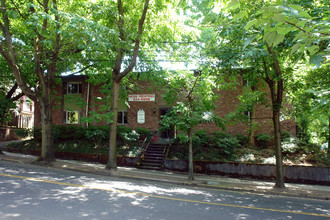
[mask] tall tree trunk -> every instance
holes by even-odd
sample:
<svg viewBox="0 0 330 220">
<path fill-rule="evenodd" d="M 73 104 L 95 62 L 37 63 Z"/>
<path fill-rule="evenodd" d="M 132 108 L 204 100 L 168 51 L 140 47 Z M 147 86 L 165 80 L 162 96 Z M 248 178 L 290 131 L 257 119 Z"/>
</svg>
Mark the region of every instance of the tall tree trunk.
<svg viewBox="0 0 330 220">
<path fill-rule="evenodd" d="M 117 81 L 113 80 L 112 91 L 111 106 L 112 118 L 112 122 L 110 125 L 110 130 L 109 149 L 109 154 L 108 161 L 106 167 L 106 169 L 117 169 L 117 163 L 116 158 L 117 146 L 116 141 L 117 143 L 117 132 L 118 112 L 118 104 L 119 94 L 120 82 L 115 82 Z"/>
<path fill-rule="evenodd" d="M 189 128 L 188 131 L 189 142 L 188 147 L 188 159 L 189 157 L 188 162 L 188 180 L 190 181 L 194 180 L 193 171 L 193 157 L 192 140 L 192 128 Z"/>
<path fill-rule="evenodd" d="M 273 116 L 274 134 L 274 138 L 275 144 L 274 142 L 275 147 L 276 167 L 276 178 L 275 187 L 278 188 L 283 188 L 285 187 L 284 180 L 283 162 L 282 155 L 281 142 L 280 125 L 280 108 L 273 110 Z"/>
<path fill-rule="evenodd" d="M 273 62 L 273 70 L 275 74 L 276 78 L 269 73 L 266 66 L 266 62 L 264 60 L 264 65 L 266 77 L 265 80 L 268 85 L 270 89 L 272 105 L 273 116 L 274 136 L 274 142 L 275 140 L 274 146 L 276 161 L 276 179 L 275 188 L 285 188 L 284 179 L 283 165 L 282 156 L 281 142 L 280 125 L 280 112 L 282 104 L 284 87 L 283 86 L 284 82 L 283 81 L 281 68 L 275 52 L 271 47 L 267 47 L 268 51 L 272 58 Z"/>
<path fill-rule="evenodd" d="M 108 161 L 105 169 L 117 169 L 116 156 L 117 147 L 116 143 L 117 133 L 118 109 L 119 91 L 121 79 L 130 73 L 134 68 L 139 51 L 140 43 L 140 39 L 143 32 L 143 28 L 147 13 L 149 4 L 149 0 L 145 0 L 144 5 L 143 11 L 139 20 L 138 25 L 138 30 L 136 38 L 134 42 L 135 43 L 133 53 L 132 58 L 128 66 L 121 72 L 122 63 L 125 56 L 126 49 L 120 46 L 117 51 L 117 56 L 115 64 L 113 68 L 112 77 L 113 78 L 112 93 L 111 111 L 113 115 L 112 118 L 112 122 L 110 125 L 109 153 Z M 122 42 L 126 41 L 125 36 L 124 6 L 123 6 L 122 0 L 118 0 L 117 3 L 119 18 L 117 24 L 119 31 L 119 37 Z"/>
<path fill-rule="evenodd" d="M 42 122 L 42 140 L 41 155 L 39 159 L 41 161 L 47 161 L 45 162 L 54 161 L 55 159 L 53 147 L 53 136 L 52 117 L 51 100 L 47 99 L 44 98 L 40 103 L 41 116 Z"/>
<path fill-rule="evenodd" d="M 329 117 L 329 125 L 328 130 L 329 128 L 328 133 L 328 159 L 330 159 L 330 115 Z"/>
</svg>

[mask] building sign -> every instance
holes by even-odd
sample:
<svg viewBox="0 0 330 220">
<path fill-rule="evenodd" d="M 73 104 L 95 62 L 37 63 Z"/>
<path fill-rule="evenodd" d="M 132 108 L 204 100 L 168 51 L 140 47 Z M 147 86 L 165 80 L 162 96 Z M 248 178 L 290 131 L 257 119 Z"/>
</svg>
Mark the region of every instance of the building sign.
<svg viewBox="0 0 330 220">
<path fill-rule="evenodd" d="M 145 111 L 141 109 L 139 111 L 138 109 L 137 116 L 137 122 L 140 124 L 144 124 L 145 122 Z"/>
<path fill-rule="evenodd" d="M 155 101 L 155 94 L 133 94 L 128 96 L 128 101 L 146 102 L 151 101 Z"/>
</svg>

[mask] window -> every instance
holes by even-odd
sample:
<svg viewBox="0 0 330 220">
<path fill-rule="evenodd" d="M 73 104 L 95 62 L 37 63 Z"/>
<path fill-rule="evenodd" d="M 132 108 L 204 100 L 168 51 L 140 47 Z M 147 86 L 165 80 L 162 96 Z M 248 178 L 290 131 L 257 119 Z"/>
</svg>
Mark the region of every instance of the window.
<svg viewBox="0 0 330 220">
<path fill-rule="evenodd" d="M 77 94 L 82 93 L 82 84 L 80 83 L 68 83 L 67 86 L 67 93 L 70 94 Z"/>
<path fill-rule="evenodd" d="M 65 114 L 65 122 L 68 124 L 78 124 L 79 122 L 79 112 L 77 111 L 66 111 Z"/>
<path fill-rule="evenodd" d="M 249 111 L 245 111 L 244 114 L 245 115 L 247 116 L 249 121 L 251 120 L 251 112 Z"/>
<path fill-rule="evenodd" d="M 127 111 L 118 111 L 118 124 L 127 124 Z"/>
</svg>

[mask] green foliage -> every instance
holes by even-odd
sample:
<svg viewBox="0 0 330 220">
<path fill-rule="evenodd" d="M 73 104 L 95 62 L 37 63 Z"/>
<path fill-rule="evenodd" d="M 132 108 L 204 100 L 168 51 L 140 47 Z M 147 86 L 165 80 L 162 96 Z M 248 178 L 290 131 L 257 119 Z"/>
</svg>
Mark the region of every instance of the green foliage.
<svg viewBox="0 0 330 220">
<path fill-rule="evenodd" d="M 175 104 L 167 115 L 163 116 L 161 123 L 165 128 L 169 128 L 174 125 L 177 129 L 186 133 L 189 129 L 193 129 L 198 124 L 205 122 L 220 121 L 215 119 L 216 117 L 212 112 L 214 108 L 214 103 L 218 97 L 215 92 L 216 86 L 214 82 L 215 78 L 206 74 L 199 73 L 195 73 L 192 71 L 178 71 L 175 73 L 168 73 L 167 80 L 167 85 L 163 97 L 166 102 L 171 105 Z M 196 76 L 195 74 L 200 74 Z"/>
<path fill-rule="evenodd" d="M 258 134 L 255 136 L 257 141 L 260 141 L 267 142 L 271 140 L 271 136 L 267 134 L 263 133 L 259 133 L 261 134 Z"/>
<path fill-rule="evenodd" d="M 241 146 L 245 146 L 247 144 L 248 140 L 248 136 L 240 134 L 236 134 L 235 137 L 239 142 L 239 143 Z"/>
<path fill-rule="evenodd" d="M 16 104 L 11 99 L 7 99 L 5 98 L 5 94 L 1 92 L 1 87 L 0 90 L 0 124 L 2 124 L 11 120 L 11 111 L 9 110 L 12 110 L 16 108 Z"/>
<path fill-rule="evenodd" d="M 53 128 L 53 134 L 54 142 L 60 141 L 75 140 L 84 139 L 85 137 L 85 132 L 86 128 L 83 127 L 78 125 L 54 125 Z"/>
<path fill-rule="evenodd" d="M 31 129 L 21 128 L 17 129 L 14 130 L 16 135 L 20 138 L 24 139 L 25 138 L 29 137 L 31 134 Z"/>
<path fill-rule="evenodd" d="M 212 134 L 211 142 L 212 144 L 216 144 L 217 140 L 226 138 L 230 138 L 232 136 L 224 131 L 214 131 Z"/>
<path fill-rule="evenodd" d="M 237 160 L 236 149 L 239 145 L 239 141 L 235 138 L 233 137 L 229 137 L 231 138 L 221 138 L 217 139 L 216 144 L 216 145 L 220 150 L 220 154 L 223 158 L 224 161 L 233 161 Z"/>
<path fill-rule="evenodd" d="M 288 131 L 284 130 L 285 131 L 281 131 L 281 141 L 289 141 L 292 136 Z"/>
<path fill-rule="evenodd" d="M 218 132 L 215 132 L 211 135 L 206 132 L 206 130 L 197 130 L 193 136 L 193 144 L 194 160 L 219 161 L 237 161 L 236 149 L 240 146 L 239 140 L 235 137 L 230 136 L 232 135 L 226 133 L 222 131 Z M 175 159 L 187 159 L 188 157 L 187 137 L 186 138 L 178 138 L 178 140 L 184 140 L 179 142 L 177 141 L 175 146 L 171 148 L 168 157 Z"/>
<path fill-rule="evenodd" d="M 259 133 L 261 134 L 257 134 L 256 133 L 255 138 L 257 142 L 258 146 L 262 148 L 267 146 L 268 142 L 271 141 L 272 137 L 270 135 L 263 133 Z"/>
<path fill-rule="evenodd" d="M 124 126 L 118 126 L 117 129 L 117 134 L 119 139 L 121 140 L 125 143 L 131 143 L 137 141 L 139 138 L 139 134 L 134 130 L 128 127 Z"/>
<path fill-rule="evenodd" d="M 143 140 L 147 137 L 151 136 L 152 135 L 152 131 L 151 131 L 147 129 L 138 127 L 137 129 L 136 127 L 136 132 L 138 133 L 141 140 Z"/>
<path fill-rule="evenodd" d="M 101 144 L 102 139 L 104 139 L 107 135 L 107 133 L 105 131 L 97 129 L 93 130 L 88 129 L 85 134 L 86 138 L 93 141 L 95 146 L 100 146 Z"/>
<path fill-rule="evenodd" d="M 292 101 L 293 109 L 293 114 L 295 115 L 298 126 L 298 135 L 299 139 L 307 143 L 312 142 L 321 144 L 329 139 L 329 123 L 330 107 L 329 99 L 330 101 L 329 84 L 329 77 L 330 65 L 319 68 L 309 69 L 311 68 L 302 67 L 296 71 L 296 81 L 290 82 L 289 86 L 290 90 L 289 96 Z"/>
<path fill-rule="evenodd" d="M 205 147 L 209 144 L 210 138 L 210 136 L 206 130 L 199 130 L 194 133 L 192 141 L 193 141 L 193 146 L 195 149 L 199 149 L 203 147 Z"/>
</svg>

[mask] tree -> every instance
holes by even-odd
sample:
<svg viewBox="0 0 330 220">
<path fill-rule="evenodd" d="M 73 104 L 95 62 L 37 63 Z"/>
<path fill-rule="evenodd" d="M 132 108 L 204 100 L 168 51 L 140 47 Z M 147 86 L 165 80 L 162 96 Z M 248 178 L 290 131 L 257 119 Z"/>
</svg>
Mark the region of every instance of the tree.
<svg viewBox="0 0 330 220">
<path fill-rule="evenodd" d="M 40 106 L 42 122 L 42 140 L 41 155 L 39 160 L 48 162 L 54 160 L 52 122 L 53 87 L 56 83 L 55 76 L 61 72 L 66 70 L 74 64 L 69 57 L 82 51 L 78 49 L 77 44 L 81 43 L 82 36 L 77 37 L 78 31 L 83 29 L 78 22 L 79 18 L 62 12 L 59 9 L 71 10 L 73 9 L 78 10 L 78 6 L 83 1 L 77 1 L 69 6 L 59 5 L 56 0 L 30 1 L 13 1 L 1 0 L 1 17 L 0 26 L 2 35 L 2 39 L 0 43 L 0 53 L 7 63 L 16 79 L 17 84 L 24 93 L 35 102 L 38 102 Z"/>
<path fill-rule="evenodd" d="M 112 74 L 112 97 L 111 102 L 112 122 L 110 126 L 109 154 L 109 157 L 106 168 L 111 169 L 117 169 L 116 157 L 117 145 L 116 143 L 117 135 L 118 105 L 120 82 L 125 76 L 131 72 L 136 62 L 139 50 L 140 45 L 140 41 L 142 36 L 144 24 L 146 18 L 149 5 L 149 0 L 145 0 L 139 21 L 138 20 L 137 31 L 135 34 L 135 37 L 133 41 L 134 45 L 133 54 L 131 55 L 131 59 L 128 66 L 122 70 L 122 65 L 128 48 L 127 47 L 126 43 L 131 44 L 129 41 L 133 40 L 127 36 L 134 33 L 127 33 L 125 29 L 125 13 L 128 13 L 127 8 L 125 8 L 121 0 L 118 0 L 117 3 L 118 16 L 117 25 L 119 33 L 119 38 L 121 42 L 117 46 L 116 50 L 117 54 L 115 63 L 113 67 Z"/>
<path fill-rule="evenodd" d="M 285 74 L 284 59 L 290 58 L 296 51 L 303 52 L 307 51 L 310 58 L 310 62 L 319 66 L 323 58 L 322 55 L 325 49 L 324 44 L 328 44 L 327 39 L 329 35 L 329 31 L 327 28 L 327 23 L 323 21 L 319 14 L 314 18 L 309 14 L 299 5 L 292 5 L 285 4 L 281 5 L 277 5 L 263 6 L 256 14 L 256 19 L 249 22 L 245 28 L 249 29 L 253 26 L 263 29 L 263 41 L 273 61 L 273 74 L 270 74 L 264 60 L 265 80 L 270 88 L 273 112 L 273 117 L 275 144 L 276 166 L 276 182 L 275 187 L 284 188 L 284 177 L 282 163 L 280 129 L 280 108 L 282 108 L 282 103 L 284 90 Z M 282 66 L 280 63 L 280 56 L 282 59 Z M 285 62 L 288 67 L 289 62 Z"/>
<path fill-rule="evenodd" d="M 281 149 L 280 132 L 280 111 L 282 107 L 283 95 L 287 79 L 291 76 L 294 63 L 290 62 L 292 60 L 296 61 L 305 59 L 304 52 L 308 51 L 307 56 L 310 56 L 310 60 L 320 62 L 320 56 L 315 56 L 318 51 L 322 51 L 323 39 L 328 35 L 322 31 L 326 31 L 326 20 L 319 25 L 314 20 L 321 20 L 319 13 L 315 19 L 310 18 L 310 22 L 301 22 L 307 19 L 309 15 L 300 7 L 296 5 L 270 5 L 272 3 L 243 1 L 231 0 L 228 5 L 226 13 L 215 16 L 214 4 L 210 3 L 210 7 L 202 10 L 205 16 L 205 20 L 209 25 L 202 31 L 205 33 L 212 33 L 211 38 L 205 42 L 204 52 L 211 58 L 216 59 L 214 67 L 221 68 L 254 68 L 253 78 L 257 79 L 259 78 L 264 79 L 269 88 L 272 106 L 275 144 L 276 168 L 276 180 L 275 187 L 284 188 L 284 180 Z M 321 38 L 313 37 L 315 33 L 320 33 Z M 312 24 L 315 28 L 307 28 Z M 298 25 L 304 24 L 304 29 Z M 209 13 L 204 13 L 207 9 Z"/>
<path fill-rule="evenodd" d="M 308 143 L 316 140 L 319 145 L 325 142 L 328 142 L 328 146 L 327 157 L 330 158 L 329 143 L 329 135 L 330 137 L 329 124 L 330 107 L 329 98 L 329 64 L 320 68 L 315 68 L 311 69 L 306 66 L 305 68 L 300 68 L 296 74 L 296 80 L 290 83 L 290 97 L 293 104 L 295 117 L 300 129 L 299 130 L 298 137 L 307 144 Z"/>
<path fill-rule="evenodd" d="M 100 1 L 92 5 L 92 11 L 93 19 L 103 31 L 95 38 L 94 44 L 98 45 L 98 51 L 87 51 L 86 57 L 98 58 L 106 62 L 94 62 L 98 73 L 103 73 L 109 77 L 108 81 L 111 91 L 111 104 L 110 108 L 111 116 L 109 147 L 109 155 L 106 169 L 116 169 L 117 165 L 116 161 L 117 141 L 118 100 L 120 93 L 120 89 L 123 89 L 122 84 L 130 80 L 129 76 L 133 70 L 144 71 L 146 66 L 143 58 L 147 57 L 151 54 L 154 55 L 157 50 L 157 45 L 163 37 L 167 38 L 175 31 L 167 29 L 165 22 L 161 19 L 169 17 L 166 13 L 161 13 L 170 6 L 172 1 L 152 1 L 146 0 L 142 2 L 134 0 L 124 2 L 120 0 L 116 1 Z M 155 45 L 155 49 L 151 48 L 151 45 Z M 135 66 L 138 61 L 140 66 Z"/>
<path fill-rule="evenodd" d="M 183 132 L 184 136 L 179 136 L 184 139 L 184 142 L 188 141 L 188 180 L 193 180 L 193 159 L 192 138 L 194 133 L 194 129 L 198 124 L 210 122 L 214 122 L 219 126 L 224 127 L 223 121 L 215 116 L 212 111 L 215 108 L 214 103 L 217 97 L 216 93 L 216 88 L 213 77 L 201 73 L 200 71 L 193 72 L 181 71 L 177 71 L 173 73 L 170 73 L 167 79 L 164 95 L 164 99 L 169 105 L 173 105 L 168 113 L 162 119 L 161 123 L 166 128 L 173 126 L 180 132 Z"/>
</svg>

